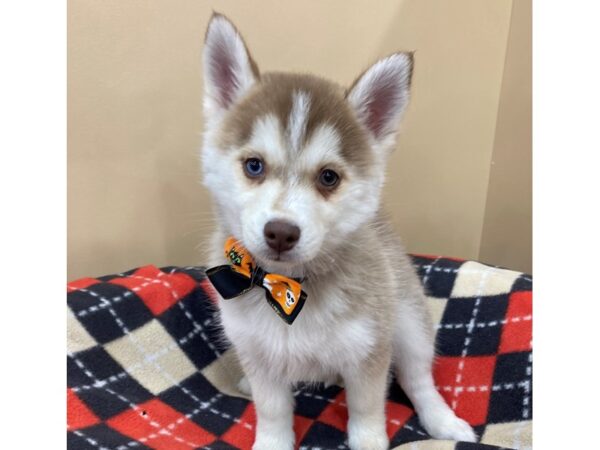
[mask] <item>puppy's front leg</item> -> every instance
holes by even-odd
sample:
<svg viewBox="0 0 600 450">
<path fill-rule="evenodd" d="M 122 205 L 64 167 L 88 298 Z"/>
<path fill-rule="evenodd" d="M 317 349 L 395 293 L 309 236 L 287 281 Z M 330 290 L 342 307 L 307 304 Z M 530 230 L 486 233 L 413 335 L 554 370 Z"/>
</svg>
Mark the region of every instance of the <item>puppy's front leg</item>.
<svg viewBox="0 0 600 450">
<path fill-rule="evenodd" d="M 294 402 L 290 385 L 274 379 L 265 373 L 254 373 L 247 375 L 256 409 L 257 417 L 257 424 L 256 435 L 253 450 L 292 450 L 294 445 L 293 418 Z"/>
<path fill-rule="evenodd" d="M 365 365 L 357 370 L 349 371 L 344 376 L 349 418 L 347 427 L 349 446 L 352 450 L 387 450 L 389 446 L 389 441 L 386 431 L 385 404 L 387 392 L 387 385 L 389 365 L 389 356 L 386 363 Z"/>
<path fill-rule="evenodd" d="M 454 412 L 446 403 L 435 386 L 432 374 L 432 366 L 434 358 L 433 336 L 428 327 L 423 325 L 428 322 L 424 316 L 421 320 L 405 320 L 396 328 L 394 343 L 394 353 L 397 379 L 406 394 L 413 404 L 422 425 L 431 436 L 437 439 L 445 439 L 472 442 L 476 442 L 477 437 L 468 423 L 456 416 Z M 424 311 L 415 310 L 403 310 L 401 317 L 407 317 L 418 318 Z M 410 306 L 410 302 L 405 304 Z"/>
</svg>

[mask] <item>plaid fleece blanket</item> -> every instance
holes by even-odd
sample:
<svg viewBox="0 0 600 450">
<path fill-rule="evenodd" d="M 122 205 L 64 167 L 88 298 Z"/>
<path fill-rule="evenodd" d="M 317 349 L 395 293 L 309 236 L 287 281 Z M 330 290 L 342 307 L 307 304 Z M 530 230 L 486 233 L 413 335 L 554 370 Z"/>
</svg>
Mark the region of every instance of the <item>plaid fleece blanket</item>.
<svg viewBox="0 0 600 450">
<path fill-rule="evenodd" d="M 252 401 L 236 388 L 242 374 L 234 353 L 219 331 L 218 316 L 202 267 L 145 267 L 123 273 L 96 278 L 84 278 L 68 284 L 67 429 L 69 450 L 131 450 L 250 449 L 254 438 L 256 420 Z M 392 384 L 387 405 L 387 429 L 393 449 L 476 450 L 504 448 L 531 449 L 532 350 L 531 345 L 532 311 L 532 280 L 528 275 L 469 261 L 413 255 L 413 261 L 428 294 L 428 304 L 437 329 L 438 354 L 434 374 L 438 389 L 458 415 L 473 425 L 481 443 L 473 444 L 431 440 L 419 423 L 409 401 L 396 383 Z M 347 414 L 343 389 L 338 386 L 322 387 L 299 386 L 296 391 L 295 429 L 299 449 L 347 450 L 345 427 Z"/>
</svg>

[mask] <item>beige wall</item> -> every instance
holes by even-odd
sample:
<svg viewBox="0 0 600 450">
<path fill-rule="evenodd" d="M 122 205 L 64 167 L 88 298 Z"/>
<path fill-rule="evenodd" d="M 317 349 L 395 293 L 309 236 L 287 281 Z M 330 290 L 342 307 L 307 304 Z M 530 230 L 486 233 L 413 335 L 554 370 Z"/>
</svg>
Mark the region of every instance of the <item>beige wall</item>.
<svg viewBox="0 0 600 450">
<path fill-rule="evenodd" d="M 516 0 L 513 5 L 512 16 L 497 121 L 494 147 L 492 158 L 485 216 L 480 252 L 480 260 L 525 271 L 531 272 L 532 260 L 531 250 L 532 244 L 532 187 L 531 183 L 532 165 L 531 142 L 532 138 L 531 121 L 531 73 L 531 23 L 532 15 L 530 0 Z"/>
<path fill-rule="evenodd" d="M 197 245 L 210 228 L 209 199 L 199 183 L 197 152 L 200 146 L 202 85 L 200 55 L 205 27 L 213 9 L 227 14 L 241 30 L 262 70 L 308 70 L 347 84 L 373 60 L 399 49 L 416 50 L 413 102 L 406 115 L 398 150 L 392 157 L 384 202 L 410 251 L 478 259 L 484 247 L 486 262 L 504 264 L 513 253 L 520 262 L 530 253 L 521 240 L 511 249 L 511 235 L 501 251 L 482 244 L 482 233 L 504 218 L 500 209 L 496 215 L 486 214 L 486 204 L 500 201 L 491 193 L 506 175 L 494 171 L 490 180 L 491 159 L 502 145 L 496 129 L 510 130 L 499 117 L 499 106 L 508 104 L 506 115 L 521 106 L 503 98 L 522 94 L 502 81 L 511 73 L 518 73 L 523 63 L 514 65 L 509 73 L 507 57 L 525 58 L 521 51 L 507 54 L 513 4 L 530 0 L 462 0 L 310 1 L 283 2 L 279 0 L 244 1 L 153 0 L 70 0 L 68 4 L 68 278 L 112 273 L 148 263 L 159 265 L 183 265 L 203 262 Z M 530 214 L 528 203 L 517 198 L 524 206 L 518 213 Z M 517 225 L 509 231 L 515 237 L 524 231 Z M 506 166 L 513 164 L 509 153 L 503 151 Z"/>
</svg>

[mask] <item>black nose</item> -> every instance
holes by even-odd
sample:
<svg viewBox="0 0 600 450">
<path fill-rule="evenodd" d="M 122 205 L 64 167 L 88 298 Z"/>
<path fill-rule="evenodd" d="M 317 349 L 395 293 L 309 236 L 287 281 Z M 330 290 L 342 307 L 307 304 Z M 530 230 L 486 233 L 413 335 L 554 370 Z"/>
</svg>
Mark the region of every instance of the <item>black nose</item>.
<svg viewBox="0 0 600 450">
<path fill-rule="evenodd" d="M 299 240 L 301 231 L 300 228 L 293 224 L 285 221 L 278 220 L 274 220 L 267 223 L 264 228 L 264 234 L 267 244 L 273 249 L 279 252 L 283 252 L 292 249 Z"/>
</svg>

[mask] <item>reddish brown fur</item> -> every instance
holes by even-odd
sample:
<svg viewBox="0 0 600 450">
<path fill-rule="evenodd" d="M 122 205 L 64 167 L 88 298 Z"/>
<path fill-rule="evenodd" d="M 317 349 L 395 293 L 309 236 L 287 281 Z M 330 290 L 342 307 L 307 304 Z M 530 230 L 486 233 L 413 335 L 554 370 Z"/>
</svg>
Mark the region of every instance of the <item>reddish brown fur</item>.
<svg viewBox="0 0 600 450">
<path fill-rule="evenodd" d="M 241 147 L 250 139 L 255 120 L 270 113 L 278 117 L 283 131 L 287 125 L 292 106 L 294 93 L 299 91 L 306 92 L 310 98 L 309 114 L 303 144 L 307 141 L 320 124 L 332 125 L 341 135 L 341 154 L 348 164 L 365 168 L 370 166 L 373 157 L 367 139 L 366 131 L 359 123 L 354 112 L 345 99 L 343 88 L 333 82 L 311 75 L 280 73 L 265 73 L 251 90 L 228 114 L 224 122 L 220 140 L 221 148 Z"/>
</svg>

